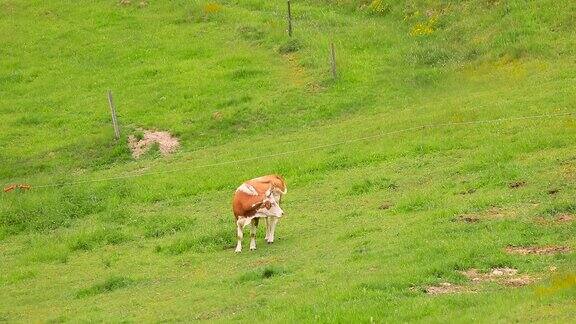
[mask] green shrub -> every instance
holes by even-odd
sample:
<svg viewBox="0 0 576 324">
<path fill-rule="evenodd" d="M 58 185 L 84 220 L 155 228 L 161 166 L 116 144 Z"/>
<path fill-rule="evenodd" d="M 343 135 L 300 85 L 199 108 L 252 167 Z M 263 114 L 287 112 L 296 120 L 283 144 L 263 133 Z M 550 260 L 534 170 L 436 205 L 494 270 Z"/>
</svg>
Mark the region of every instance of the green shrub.
<svg viewBox="0 0 576 324">
<path fill-rule="evenodd" d="M 300 50 L 301 49 L 303 45 L 299 40 L 294 38 L 290 38 L 290 39 L 281 44 L 278 48 L 278 53 L 283 54 L 287 54 L 296 52 Z"/>
</svg>

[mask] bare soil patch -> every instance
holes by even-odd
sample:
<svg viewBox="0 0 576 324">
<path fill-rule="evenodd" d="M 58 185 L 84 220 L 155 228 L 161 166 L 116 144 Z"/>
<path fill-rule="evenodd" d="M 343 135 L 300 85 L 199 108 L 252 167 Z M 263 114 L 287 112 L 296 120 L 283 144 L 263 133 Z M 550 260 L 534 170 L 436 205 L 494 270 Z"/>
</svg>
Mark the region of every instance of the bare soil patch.
<svg viewBox="0 0 576 324">
<path fill-rule="evenodd" d="M 521 287 L 532 283 L 539 279 L 527 274 L 518 275 L 518 270 L 513 268 L 504 267 L 502 268 L 494 268 L 487 272 L 481 272 L 474 268 L 459 272 L 467 277 L 471 282 L 474 285 L 480 284 L 486 282 L 493 282 L 510 287 Z M 430 295 L 450 294 L 454 293 L 471 292 L 478 291 L 473 286 L 467 285 L 458 285 L 446 282 L 444 282 L 433 286 L 429 286 L 425 288 L 426 293 Z M 416 290 L 413 287 L 412 290 Z"/>
<path fill-rule="evenodd" d="M 537 279 L 529 275 L 518 275 L 518 270 L 513 268 L 506 268 L 492 268 L 489 272 L 485 273 L 480 272 L 476 269 L 470 269 L 465 271 L 461 271 L 461 273 L 474 283 L 491 282 L 496 282 L 507 286 L 518 287 L 527 285 L 534 282 Z"/>
<path fill-rule="evenodd" d="M 165 156 L 170 154 L 176 151 L 180 145 L 179 140 L 168 132 L 162 131 L 140 130 L 143 132 L 143 136 L 140 140 L 133 135 L 128 136 L 128 144 L 132 152 L 132 156 L 137 159 L 141 157 L 145 153 L 156 143 L 158 144 L 159 148 L 161 154 Z"/>
<path fill-rule="evenodd" d="M 219 121 L 223 119 L 223 114 L 219 111 L 217 111 L 212 114 L 212 119 Z"/>
<path fill-rule="evenodd" d="M 517 181 L 509 183 L 508 187 L 512 189 L 514 189 L 522 187 L 526 185 L 526 181 Z"/>
<path fill-rule="evenodd" d="M 496 219 L 508 218 L 516 216 L 516 211 L 503 209 L 501 208 L 493 207 L 488 210 L 486 214 L 489 218 L 498 218 Z"/>
<path fill-rule="evenodd" d="M 393 205 L 393 204 L 389 202 L 385 202 L 381 204 L 378 208 L 382 210 L 386 210 L 392 207 Z"/>
<path fill-rule="evenodd" d="M 520 287 L 531 284 L 532 283 L 536 281 L 536 278 L 534 278 L 528 275 L 522 275 L 524 276 L 520 276 L 512 278 L 505 279 L 502 283 L 507 286 L 514 287 Z"/>
<path fill-rule="evenodd" d="M 546 192 L 550 195 L 554 195 L 557 194 L 560 190 L 561 189 L 555 188 L 549 190 Z"/>
<path fill-rule="evenodd" d="M 574 221 L 575 216 L 573 214 L 569 214 L 565 213 L 567 214 L 561 214 L 556 217 L 555 221 L 558 223 L 568 223 Z"/>
<path fill-rule="evenodd" d="M 499 219 L 512 218 L 516 216 L 516 212 L 515 210 L 499 208 L 500 207 L 492 207 L 488 209 L 478 213 L 474 213 L 464 214 L 457 216 L 453 221 L 462 221 L 468 223 L 474 223 L 478 222 L 482 220 Z"/>
<path fill-rule="evenodd" d="M 432 295 L 446 294 L 453 293 L 458 293 L 465 292 L 469 291 L 466 287 L 449 283 L 448 282 L 444 282 L 434 286 L 429 286 L 425 289 L 427 294 Z"/>
<path fill-rule="evenodd" d="M 461 215 L 454 219 L 454 221 L 459 221 L 469 223 L 475 223 L 480 221 L 480 218 L 476 216 L 472 215 Z"/>
<path fill-rule="evenodd" d="M 541 216 L 536 218 L 536 222 L 542 225 L 557 224 L 565 224 L 573 222 L 576 216 L 572 214 L 564 213 L 565 214 L 561 214 L 557 215 L 552 219 L 544 217 Z"/>
<path fill-rule="evenodd" d="M 472 188 L 469 188 L 469 189 L 458 192 L 459 195 L 467 195 L 472 194 L 476 192 L 476 189 Z"/>
<path fill-rule="evenodd" d="M 491 271 L 486 273 L 482 273 L 473 268 L 465 271 L 460 272 L 473 282 L 493 281 L 499 278 L 506 277 L 511 277 L 516 275 L 518 271 L 517 269 L 509 268 L 497 268 L 491 269 Z"/>
<path fill-rule="evenodd" d="M 509 246 L 504 250 L 508 253 L 513 254 L 528 255 L 532 254 L 541 255 L 550 255 L 562 253 L 570 253 L 571 251 L 570 247 L 564 246 L 549 246 L 541 247 L 533 246 L 521 247 Z"/>
</svg>

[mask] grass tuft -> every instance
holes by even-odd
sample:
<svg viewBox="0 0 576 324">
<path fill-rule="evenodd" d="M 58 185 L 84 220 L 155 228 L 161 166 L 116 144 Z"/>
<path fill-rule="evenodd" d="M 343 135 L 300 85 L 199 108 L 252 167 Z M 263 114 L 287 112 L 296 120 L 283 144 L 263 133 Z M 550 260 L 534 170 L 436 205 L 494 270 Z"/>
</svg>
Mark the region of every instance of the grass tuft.
<svg viewBox="0 0 576 324">
<path fill-rule="evenodd" d="M 302 49 L 303 45 L 302 42 L 295 38 L 291 38 L 281 44 L 278 48 L 278 53 L 283 54 L 288 54 L 297 52 Z"/>
<path fill-rule="evenodd" d="M 178 238 L 166 245 L 156 247 L 154 251 L 169 255 L 178 255 L 190 252 L 203 253 L 227 249 L 233 247 L 235 237 L 233 231 L 225 228 L 217 232 L 210 234 L 190 234 L 186 236 Z"/>
<path fill-rule="evenodd" d="M 109 278 L 103 282 L 95 284 L 89 287 L 79 290 L 76 294 L 76 298 L 84 298 L 111 292 L 120 289 L 126 288 L 130 286 L 135 284 L 134 280 L 126 277 L 118 276 L 114 276 Z"/>
<path fill-rule="evenodd" d="M 287 272 L 285 269 L 273 266 L 269 266 L 246 272 L 239 277 L 238 280 L 240 283 L 259 280 L 268 279 L 273 277 L 285 275 Z"/>
<path fill-rule="evenodd" d="M 70 237 L 68 241 L 68 245 L 72 251 L 88 251 L 104 245 L 115 245 L 123 243 L 130 240 L 129 236 L 125 234 L 119 229 L 105 227 L 90 231 L 83 231 Z"/>
</svg>

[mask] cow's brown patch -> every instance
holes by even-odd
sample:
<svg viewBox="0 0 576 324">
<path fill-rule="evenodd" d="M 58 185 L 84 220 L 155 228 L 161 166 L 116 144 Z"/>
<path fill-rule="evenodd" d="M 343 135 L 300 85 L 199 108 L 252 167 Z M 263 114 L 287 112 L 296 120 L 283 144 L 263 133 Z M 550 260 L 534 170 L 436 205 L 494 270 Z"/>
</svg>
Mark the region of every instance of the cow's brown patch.
<svg viewBox="0 0 576 324">
<path fill-rule="evenodd" d="M 180 145 L 179 140 L 168 132 L 162 131 L 141 130 L 143 134 L 142 138 L 138 138 L 132 134 L 128 138 L 128 144 L 132 152 L 132 156 L 137 159 L 139 158 L 151 148 L 153 144 L 158 143 L 160 152 L 163 155 L 167 155 L 176 151 Z"/>
<path fill-rule="evenodd" d="M 443 294 L 458 293 L 465 292 L 469 291 L 466 287 L 446 282 L 444 282 L 434 286 L 429 286 L 425 288 L 426 293 L 430 295 L 438 295 Z"/>
<path fill-rule="evenodd" d="M 526 185 L 526 181 L 516 181 L 508 184 L 508 187 L 512 189 L 514 189 L 522 187 Z"/>
<path fill-rule="evenodd" d="M 509 246 L 505 248 L 506 252 L 510 254 L 531 255 L 531 254 L 542 255 L 550 255 L 564 253 L 570 253 L 572 248 L 565 246 L 543 246 L 545 247 L 531 246 L 520 247 L 514 246 Z"/>
</svg>

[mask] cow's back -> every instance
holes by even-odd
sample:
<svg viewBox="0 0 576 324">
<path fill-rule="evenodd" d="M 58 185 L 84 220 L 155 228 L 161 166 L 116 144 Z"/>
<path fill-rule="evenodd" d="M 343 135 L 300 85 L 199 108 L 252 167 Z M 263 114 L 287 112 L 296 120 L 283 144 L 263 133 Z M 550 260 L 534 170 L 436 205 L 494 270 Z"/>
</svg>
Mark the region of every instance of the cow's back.
<svg viewBox="0 0 576 324">
<path fill-rule="evenodd" d="M 249 217 L 254 215 L 256 211 L 252 206 L 255 204 L 262 202 L 265 198 L 265 193 L 270 187 L 270 185 L 266 183 L 250 180 L 243 184 L 235 191 L 232 204 L 234 216 L 237 218 L 241 216 Z M 253 188 L 253 194 L 251 190 L 240 190 L 241 187 L 248 188 Z"/>
<path fill-rule="evenodd" d="M 271 175 L 268 175 L 249 180 L 249 181 L 246 182 L 252 185 L 261 184 L 265 184 L 267 189 L 271 184 L 274 188 L 280 189 L 279 190 L 285 193 L 286 189 L 286 184 L 284 178 L 278 175 L 274 174 Z"/>
</svg>

